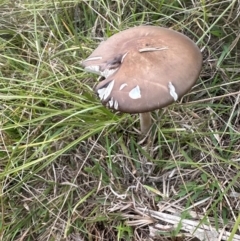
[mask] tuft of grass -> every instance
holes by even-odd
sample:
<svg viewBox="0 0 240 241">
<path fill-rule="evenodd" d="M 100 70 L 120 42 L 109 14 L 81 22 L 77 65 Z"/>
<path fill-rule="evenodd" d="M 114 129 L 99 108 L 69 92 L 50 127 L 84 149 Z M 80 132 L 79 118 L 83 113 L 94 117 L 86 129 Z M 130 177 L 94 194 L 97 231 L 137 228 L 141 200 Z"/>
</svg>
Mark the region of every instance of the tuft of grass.
<svg viewBox="0 0 240 241">
<path fill-rule="evenodd" d="M 0 233 L 1 240 L 148 240 L 194 240 L 219 240 L 240 241 L 239 219 L 240 201 L 240 64 L 239 1 L 179 0 L 160 0 L 113 1 L 107 0 L 89 1 L 63 0 L 45 1 L 15 1 L 5 0 L 0 2 L 0 155 L 1 210 Z M 197 43 L 202 51 L 204 59 L 202 72 L 198 82 L 188 94 L 179 102 L 162 110 L 153 113 L 154 124 L 152 128 L 149 141 L 139 141 L 139 123 L 138 116 L 112 112 L 101 105 L 93 90 L 97 77 L 83 71 L 80 64 L 101 41 L 122 30 L 142 24 L 147 24 L 171 28 L 187 35 Z"/>
</svg>

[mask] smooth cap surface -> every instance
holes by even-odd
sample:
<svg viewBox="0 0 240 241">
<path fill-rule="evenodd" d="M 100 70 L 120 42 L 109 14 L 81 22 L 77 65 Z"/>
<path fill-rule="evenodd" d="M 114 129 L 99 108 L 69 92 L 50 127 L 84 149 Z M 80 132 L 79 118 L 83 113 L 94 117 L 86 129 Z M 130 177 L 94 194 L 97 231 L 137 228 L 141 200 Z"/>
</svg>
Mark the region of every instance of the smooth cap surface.
<svg viewBox="0 0 240 241">
<path fill-rule="evenodd" d="M 202 65 L 202 55 L 196 44 L 183 34 L 169 29 L 151 26 L 140 26 L 125 30 L 114 35 L 99 45 L 87 59 L 82 62 L 86 71 L 93 72 L 106 77 L 96 86 L 96 91 L 103 104 L 113 109 L 129 113 L 140 113 L 162 108 L 172 103 L 183 96 L 195 83 L 200 73 Z"/>
</svg>

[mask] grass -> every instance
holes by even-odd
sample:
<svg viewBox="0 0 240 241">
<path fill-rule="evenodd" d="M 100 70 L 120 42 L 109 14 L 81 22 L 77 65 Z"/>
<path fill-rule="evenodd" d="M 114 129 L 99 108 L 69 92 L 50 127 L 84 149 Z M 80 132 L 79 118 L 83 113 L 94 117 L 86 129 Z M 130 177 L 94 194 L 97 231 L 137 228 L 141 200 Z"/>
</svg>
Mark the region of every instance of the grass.
<svg viewBox="0 0 240 241">
<path fill-rule="evenodd" d="M 240 8 L 239 1 L 177 0 L 166 1 L 162 0 L 111 1 L 107 0 L 91 1 L 62 0 L 56 1 L 20 1 L 0 0 L 0 159 L 1 207 L 0 236 L 3 241 L 22 240 L 162 240 L 183 240 L 204 240 L 203 233 L 206 240 L 240 240 L 240 111 L 240 31 Z M 80 64 L 102 40 L 124 29 L 141 24 L 147 24 L 168 27 L 184 33 L 194 40 L 202 51 L 204 59 L 202 72 L 198 82 L 188 94 L 179 102 L 153 114 L 155 122 L 150 135 L 151 142 L 139 142 L 139 116 L 114 113 L 101 105 L 93 90 L 97 77 L 83 71 Z"/>
</svg>

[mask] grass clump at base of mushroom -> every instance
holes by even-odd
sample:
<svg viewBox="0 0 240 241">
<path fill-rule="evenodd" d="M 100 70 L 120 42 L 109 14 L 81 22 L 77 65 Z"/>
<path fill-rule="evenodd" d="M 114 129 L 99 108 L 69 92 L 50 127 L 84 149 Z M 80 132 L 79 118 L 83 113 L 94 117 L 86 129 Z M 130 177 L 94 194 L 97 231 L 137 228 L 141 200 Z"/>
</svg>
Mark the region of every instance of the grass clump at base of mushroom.
<svg viewBox="0 0 240 241">
<path fill-rule="evenodd" d="M 1 239 L 5 241 L 13 240 L 173 240 L 177 237 L 181 240 L 189 240 L 192 236 L 197 240 L 218 240 L 239 240 L 240 178 L 240 135 L 239 110 L 240 86 L 239 5 L 238 1 L 106 1 L 42 1 L 36 2 L 7 0 L 0 3 L 0 100 L 1 122 L 0 128 L 1 202 Z M 179 102 L 167 108 L 153 113 L 154 124 L 151 131 L 149 141 L 138 142 L 139 116 L 115 113 L 103 107 L 93 92 L 93 88 L 96 83 L 96 76 L 82 71 L 80 64 L 104 38 L 124 29 L 141 24 L 148 24 L 172 28 L 185 34 L 195 41 L 203 52 L 203 70 L 199 80 L 192 90 Z"/>
</svg>

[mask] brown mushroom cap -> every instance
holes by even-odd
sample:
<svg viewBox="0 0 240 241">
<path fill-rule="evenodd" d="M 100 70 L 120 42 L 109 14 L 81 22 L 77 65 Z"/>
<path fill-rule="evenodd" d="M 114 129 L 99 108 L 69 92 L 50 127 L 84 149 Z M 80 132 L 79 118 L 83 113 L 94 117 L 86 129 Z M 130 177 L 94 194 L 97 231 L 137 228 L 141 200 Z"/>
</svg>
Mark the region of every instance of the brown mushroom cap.
<svg viewBox="0 0 240 241">
<path fill-rule="evenodd" d="M 183 34 L 169 29 L 151 26 L 139 26 L 117 33 L 101 44 L 93 52 L 82 64 L 88 72 L 96 72 L 106 78 L 97 85 L 96 90 L 102 102 L 110 108 L 124 112 L 131 113 L 140 113 L 147 112 L 164 107 L 170 104 L 183 96 L 195 83 L 200 73 L 202 65 L 202 56 L 200 51 L 196 44 Z"/>
</svg>

